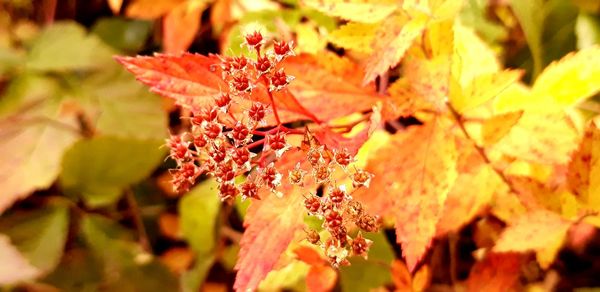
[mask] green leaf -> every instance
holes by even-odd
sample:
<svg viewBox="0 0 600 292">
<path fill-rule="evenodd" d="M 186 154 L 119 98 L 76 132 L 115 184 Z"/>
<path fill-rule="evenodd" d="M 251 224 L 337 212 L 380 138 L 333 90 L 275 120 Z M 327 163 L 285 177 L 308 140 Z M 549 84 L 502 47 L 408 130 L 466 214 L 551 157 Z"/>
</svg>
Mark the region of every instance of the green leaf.
<svg viewBox="0 0 600 292">
<path fill-rule="evenodd" d="M 137 52 L 141 50 L 149 36 L 152 28 L 152 22 L 143 20 L 131 20 L 114 17 L 109 18 L 103 18 L 97 21 L 92 28 L 92 32 L 97 35 L 107 44 L 120 51 L 131 52 Z"/>
<path fill-rule="evenodd" d="M 44 100 L 57 98 L 60 93 L 60 88 L 58 83 L 55 79 L 35 73 L 24 73 L 11 80 L 3 95 L 0 99 L 0 118 L 17 113 L 17 111 L 44 101 Z"/>
<path fill-rule="evenodd" d="M 34 190 L 48 187 L 53 183 L 60 171 L 60 162 L 65 151 L 79 138 L 77 122 L 73 116 L 67 113 L 61 112 L 61 104 L 54 100 L 48 100 L 33 107 L 26 112 L 0 121 L 0 156 L 4 158 L 0 166 L 0 173 L 5 174 L 0 177 L 0 189 L 4 192 L 0 198 L 0 214 L 9 207 L 17 200 L 28 196 Z"/>
<path fill-rule="evenodd" d="M 86 79 L 82 85 L 82 91 L 90 97 L 93 104 L 97 106 L 99 113 L 96 129 L 100 134 L 125 138 L 146 139 L 165 139 L 168 132 L 167 114 L 163 109 L 161 97 L 151 93 L 141 84 L 136 81 L 134 76 L 130 74 L 115 62 L 110 60 L 113 64 L 110 69 Z"/>
<path fill-rule="evenodd" d="M 44 71 L 62 71 L 92 69 L 103 67 L 114 53 L 111 49 L 107 46 L 95 35 L 87 35 L 85 29 L 81 26 L 73 22 L 57 22 L 52 25 L 48 26 L 36 39 L 33 43 L 27 59 L 26 66 L 28 69 Z"/>
<path fill-rule="evenodd" d="M 180 280 L 180 284 L 182 288 L 183 292 L 192 292 L 199 291 L 202 284 L 205 280 L 208 273 L 214 262 L 214 258 L 213 254 L 208 256 L 202 257 L 196 259 L 193 269 L 187 271 L 181 275 Z"/>
<path fill-rule="evenodd" d="M 215 245 L 216 227 L 216 221 L 220 206 L 220 200 L 217 193 L 218 184 L 215 180 L 211 179 L 203 182 L 194 188 L 181 199 L 179 205 L 179 211 L 181 223 L 181 229 L 184 237 L 188 242 L 192 249 L 196 252 L 199 257 L 211 253 Z"/>
<path fill-rule="evenodd" d="M 369 256 L 368 260 L 358 257 L 350 258 L 351 265 L 340 268 L 340 279 L 343 291 L 367 291 L 384 285 L 391 282 L 390 268 L 381 263 L 390 263 L 394 258 L 394 253 L 385 236 L 381 233 L 375 234 L 365 234 L 364 237 L 373 241 L 369 252 Z"/>
<path fill-rule="evenodd" d="M 81 225 L 82 235 L 96 257 L 102 261 L 104 274 L 103 290 L 110 291 L 178 291 L 178 284 L 176 278 L 150 254 L 144 252 L 139 245 L 131 240 L 131 233 L 120 225 L 106 218 L 95 215 L 88 215 L 82 218 Z"/>
<path fill-rule="evenodd" d="M 91 254 L 89 250 L 82 248 L 77 248 L 67 251 L 58 267 L 50 274 L 41 281 L 49 284 L 63 291 L 96 291 L 100 290 L 100 285 L 103 277 L 102 272 L 102 262 Z"/>
<path fill-rule="evenodd" d="M 140 181 L 149 175 L 161 162 L 164 156 L 164 150 L 159 148 L 164 142 L 160 140 L 136 140 L 111 137 L 99 137 L 78 142 L 66 153 L 62 163 L 63 171 L 60 176 L 61 185 L 69 193 L 81 196 L 88 205 L 95 207 L 113 204 L 121 195 L 124 188 Z"/>
<path fill-rule="evenodd" d="M 577 41 L 577 45 L 578 49 L 582 49 L 590 47 L 596 44 L 600 44 L 600 16 L 582 13 L 580 13 L 577 19 L 576 26 Z"/>
<path fill-rule="evenodd" d="M 543 0 L 532 0 L 528 1 L 512 0 L 510 2 L 511 7 L 515 14 L 523 30 L 533 58 L 534 64 L 534 70 L 533 77 L 537 76 L 543 68 L 544 57 L 543 59 L 544 52 L 542 45 L 542 37 L 544 22 L 544 4 Z"/>
<path fill-rule="evenodd" d="M 0 234 L 0 261 L 3 265 L 0 265 L 0 285 L 9 285 L 16 284 L 22 281 L 31 280 L 39 275 L 39 271 L 29 263 L 11 243 L 7 236 Z"/>
<path fill-rule="evenodd" d="M 4 233 L 10 237 L 11 241 L 29 261 L 29 262 L 43 273 L 52 271 L 58 264 L 62 256 L 67 237 L 69 217 L 67 206 L 54 206 L 48 208 L 40 209 L 25 213 L 20 213 L 3 219 L 0 228 L 0 233 Z"/>
</svg>

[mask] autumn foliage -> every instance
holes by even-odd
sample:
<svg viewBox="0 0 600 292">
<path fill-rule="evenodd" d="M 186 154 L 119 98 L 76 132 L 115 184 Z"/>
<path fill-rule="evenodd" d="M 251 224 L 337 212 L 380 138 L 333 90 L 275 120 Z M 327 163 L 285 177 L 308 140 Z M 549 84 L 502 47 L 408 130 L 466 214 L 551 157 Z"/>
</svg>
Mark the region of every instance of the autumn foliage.
<svg viewBox="0 0 600 292">
<path fill-rule="evenodd" d="M 532 35 L 531 7 L 510 4 L 511 17 L 519 23 L 531 56 L 530 67 L 507 64 L 496 40 L 489 40 L 479 26 L 467 23 L 467 1 L 454 0 L 354 1 L 323 0 L 277 5 L 282 14 L 296 9 L 299 16 L 293 26 L 282 19 L 267 19 L 267 25 L 257 25 L 235 15 L 237 1 L 139 1 L 107 1 L 114 13 L 142 19 L 159 19 L 163 52 L 133 56 L 116 53 L 117 74 L 129 71 L 146 90 L 161 96 L 177 125 L 152 140 L 152 148 L 166 147 L 169 151 L 150 155 L 131 167 L 167 156 L 168 164 L 157 180 L 164 192 L 179 200 L 178 216 L 194 218 L 178 228 L 180 218 L 160 215 L 160 230 L 179 230 L 168 237 L 184 240 L 193 250 L 170 248 L 163 261 L 193 290 L 198 290 L 215 261 L 234 270 L 236 279 L 230 284 L 236 291 L 273 290 L 288 288 L 284 279 L 299 275 L 308 291 L 348 290 L 417 291 L 464 288 L 468 291 L 520 291 L 526 289 L 552 290 L 558 287 L 557 271 L 565 267 L 559 253 L 569 250 L 581 256 L 593 242 L 600 222 L 600 136 L 597 95 L 600 90 L 600 46 L 593 42 L 544 63 L 541 41 Z M 131 208 L 137 208 L 129 186 L 150 174 L 151 166 L 145 174 L 108 185 L 83 182 L 90 175 L 60 174 L 61 188 L 83 198 L 73 212 L 86 214 L 76 228 L 96 254 L 114 233 L 100 233 L 116 222 L 107 222 L 95 208 L 116 205 L 120 197 Z M 52 145 L 63 150 L 87 142 L 68 159 L 55 154 L 47 164 L 67 167 L 87 158 L 85 149 L 106 149 L 123 134 L 93 126 L 83 137 L 63 136 Z M 0 176 L 0 182 L 9 192 L 0 199 L 1 213 L 38 188 L 49 187 L 60 170 L 32 185 L 22 184 L 24 172 L 33 166 L 26 164 L 16 171 L 0 166 L 8 176 Z M 28 263 L 5 235 L 0 234 L 1 256 L 21 268 L 16 281 L 0 279 L 0 284 L 38 278 L 49 271 Z M 220 51 L 204 54 L 187 52 L 206 23 L 197 21 L 210 10 L 209 25 L 219 34 Z M 78 126 L 77 120 L 95 121 L 87 103 L 61 107 L 64 124 Z M 2 146 L 6 150 L 34 138 L 34 128 Z M 136 151 L 137 139 L 116 148 L 124 160 Z M 68 221 L 65 208 L 53 205 L 56 220 Z M 124 244 L 113 253 L 132 253 L 125 239 L 118 239 Z M 210 244 L 194 233 L 209 234 Z M 225 256 L 232 246 L 237 249 L 231 258 Z M 326 31 L 323 17 L 334 23 Z M 26 159 L 26 153 L 18 153 L 14 161 Z M 133 219 L 137 230 L 145 223 Z"/>
</svg>

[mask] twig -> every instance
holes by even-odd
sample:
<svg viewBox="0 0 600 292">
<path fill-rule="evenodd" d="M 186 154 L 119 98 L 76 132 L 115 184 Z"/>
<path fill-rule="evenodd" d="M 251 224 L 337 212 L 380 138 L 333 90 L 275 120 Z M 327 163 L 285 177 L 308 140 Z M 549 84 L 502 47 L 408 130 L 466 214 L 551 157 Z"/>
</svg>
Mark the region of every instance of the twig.
<svg viewBox="0 0 600 292">
<path fill-rule="evenodd" d="M 239 244 L 241 240 L 242 236 L 242 233 L 239 232 L 226 225 L 223 225 L 221 228 L 221 234 L 225 237 L 229 239 L 233 242 Z"/>
<path fill-rule="evenodd" d="M 151 252 L 151 248 L 146 230 L 141 217 L 139 209 L 132 190 L 128 188 L 125 192 L 125 197 L 129 208 L 130 214 L 134 222 L 134 226 L 138 234 L 138 240 L 143 249 L 147 252 Z"/>
<path fill-rule="evenodd" d="M 463 118 L 449 102 L 445 103 L 449 109 L 462 132 L 465 136 L 472 144 L 473 146 L 482 158 L 486 164 L 488 164 L 490 167 L 500 178 L 508 187 L 510 191 L 516 194 L 521 204 L 527 209 L 531 209 L 533 206 L 529 203 L 523 199 L 522 194 L 518 191 L 514 185 L 506 176 L 503 171 L 495 167 L 483 148 L 476 143 L 466 129 L 463 122 Z"/>
</svg>

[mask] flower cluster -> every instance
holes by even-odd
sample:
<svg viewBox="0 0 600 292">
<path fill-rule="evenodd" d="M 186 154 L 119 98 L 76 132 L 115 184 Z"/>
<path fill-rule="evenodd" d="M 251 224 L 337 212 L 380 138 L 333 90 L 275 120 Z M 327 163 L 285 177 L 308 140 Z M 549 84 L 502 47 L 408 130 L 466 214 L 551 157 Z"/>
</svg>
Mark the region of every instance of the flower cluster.
<svg viewBox="0 0 600 292">
<path fill-rule="evenodd" d="M 244 198 L 258 198 L 259 189 L 265 187 L 276 193 L 282 176 L 274 166 L 274 160 L 278 159 L 290 147 L 286 140 L 287 133 L 293 131 L 280 124 L 271 92 L 285 89 L 294 78 L 285 73 L 279 64 L 287 57 L 293 55 L 292 44 L 287 42 L 275 42 L 272 49 L 264 53 L 262 51 L 266 42 L 259 31 L 246 36 L 246 45 L 257 54 L 255 59 L 244 57 L 223 57 L 216 71 L 220 70 L 223 79 L 228 85 L 213 101 L 211 105 L 191 110 L 191 130 L 181 135 L 172 135 L 167 142 L 171 150 L 170 156 L 178 165 L 172 172 L 172 183 L 177 191 L 187 191 L 201 174 L 214 176 L 219 183 L 219 193 L 222 201 L 230 201 L 240 194 Z M 258 86 L 265 86 L 271 100 L 271 105 L 251 100 L 251 92 Z M 259 131 L 265 124 L 271 109 L 278 124 L 275 128 L 267 131 Z M 257 166 L 256 177 L 239 184 L 235 184 L 236 177 L 246 173 Z M 239 117 L 240 111 L 233 111 L 232 106 L 242 100 L 251 101 L 248 107 Z M 254 150 L 259 146 L 263 146 L 262 151 Z M 260 158 L 255 152 L 260 152 Z"/>
<path fill-rule="evenodd" d="M 318 183 L 327 186 L 323 192 L 322 196 L 311 194 L 305 197 L 304 205 L 309 214 L 322 219 L 326 238 L 322 242 L 320 233 L 314 230 L 307 231 L 307 240 L 311 243 L 321 246 L 324 250 L 332 265 L 336 266 L 348 264 L 347 258 L 350 254 L 366 257 L 372 241 L 364 238 L 360 231 L 353 239 L 349 234 L 348 230 L 353 225 L 366 232 L 376 232 L 379 228 L 379 218 L 368 214 L 359 202 L 352 198 L 351 193 L 359 188 L 368 187 L 372 176 L 368 172 L 358 169 L 350 170 L 350 165 L 354 159 L 347 150 L 343 149 L 339 151 L 330 151 L 322 147 L 311 147 L 307 154 L 307 159 L 311 165 L 313 179 Z M 337 167 L 342 172 L 341 179 L 348 177 L 352 180 L 353 191 L 349 192 L 344 185 L 336 185 L 333 175 Z M 291 171 L 289 177 L 293 183 L 301 171 L 297 168 Z"/>
<path fill-rule="evenodd" d="M 256 32 L 246 36 L 245 45 L 256 53 L 256 58 L 238 57 L 223 57 L 217 69 L 221 72 L 222 78 L 228 85 L 208 106 L 192 109 L 190 119 L 191 129 L 183 134 L 171 136 L 167 142 L 170 149 L 170 156 L 178 165 L 172 172 L 172 182 L 177 191 L 187 191 L 201 174 L 215 177 L 219 185 L 219 195 L 222 201 L 230 202 L 237 197 L 259 199 L 259 191 L 264 188 L 279 196 L 278 188 L 286 175 L 290 184 L 304 187 L 307 173 L 315 184 L 326 188 L 323 195 L 310 194 L 305 197 L 304 205 L 308 213 L 324 220 L 323 227 L 325 231 L 323 242 L 320 234 L 313 230 L 308 232 L 308 241 L 321 246 L 334 266 L 346 264 L 348 255 L 366 256 L 371 242 L 363 237 L 360 232 L 353 238 L 348 234 L 352 223 L 362 231 L 373 232 L 378 231 L 379 219 L 366 213 L 359 202 L 355 201 L 343 185 L 336 185 L 336 179 L 352 179 L 352 190 L 369 186 L 372 175 L 365 171 L 350 167 L 355 159 L 347 150 L 330 150 L 316 141 L 307 130 L 289 129 L 280 122 L 272 92 L 284 90 L 294 78 L 287 75 L 280 64 L 287 57 L 293 55 L 292 44 L 285 42 L 274 42 L 272 49 L 263 53 L 265 41 L 261 33 Z M 289 134 L 305 134 L 301 149 L 306 153 L 307 169 L 301 169 L 301 163 L 287 173 L 281 173 L 275 163 L 290 146 L 285 137 Z M 253 101 L 251 94 L 259 86 L 264 86 L 270 100 L 269 104 Z M 277 125 L 267 130 L 263 130 L 272 111 Z M 254 170 L 243 183 L 235 182 L 238 176 L 248 173 Z M 242 100 L 249 102 L 245 111 L 238 110 Z"/>
</svg>

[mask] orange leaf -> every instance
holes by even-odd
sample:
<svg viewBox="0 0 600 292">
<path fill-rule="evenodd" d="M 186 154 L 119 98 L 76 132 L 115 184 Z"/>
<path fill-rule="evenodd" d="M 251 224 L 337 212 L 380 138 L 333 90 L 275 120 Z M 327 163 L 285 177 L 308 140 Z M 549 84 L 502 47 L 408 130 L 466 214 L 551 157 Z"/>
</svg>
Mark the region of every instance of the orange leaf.
<svg viewBox="0 0 600 292">
<path fill-rule="evenodd" d="M 493 249 L 496 252 L 518 252 L 535 251 L 540 265 L 544 268 L 548 267 L 553 261 L 557 253 L 561 247 L 571 224 L 572 223 L 563 219 L 558 215 L 552 212 L 544 210 L 537 210 L 526 214 L 516 220 L 514 224 L 504 230 Z"/>
<path fill-rule="evenodd" d="M 412 278 L 411 274 L 405 264 L 400 260 L 394 260 L 391 265 L 391 270 L 392 280 L 396 288 L 396 290 L 401 292 L 406 291 L 412 291 Z"/>
<path fill-rule="evenodd" d="M 108 4 L 111 10 L 114 14 L 118 14 L 120 11 L 123 1 L 124 0 L 108 0 Z"/>
<path fill-rule="evenodd" d="M 503 138 L 490 148 L 497 150 L 509 156 L 519 158 L 531 162 L 547 164 L 562 164 L 567 163 L 571 154 L 577 147 L 578 134 L 570 118 L 564 114 L 545 115 L 525 112 L 519 120 Z"/>
<path fill-rule="evenodd" d="M 487 146 L 491 145 L 495 143 L 504 137 L 520 119 L 523 114 L 523 111 L 518 111 L 514 112 L 509 112 L 495 116 L 485 120 L 482 126 L 481 133 L 484 145 Z"/>
<path fill-rule="evenodd" d="M 497 254 L 493 253 L 487 255 L 485 259 L 475 264 L 472 269 L 466 284 L 467 284 L 468 291 L 477 292 L 483 291 L 490 292 L 502 292 L 519 291 L 519 280 L 522 261 L 521 255 L 514 253 Z"/>
<path fill-rule="evenodd" d="M 587 128 L 577 151 L 573 153 L 569 166 L 569 170 L 567 175 L 569 188 L 570 187 L 580 200 L 588 204 L 592 208 L 596 210 L 600 210 L 600 200 L 598 194 L 600 190 L 600 131 L 596 122 L 592 121 Z"/>
<path fill-rule="evenodd" d="M 372 47 L 374 53 L 365 62 L 366 73 L 362 82 L 366 83 L 371 82 L 378 76 L 386 72 L 390 67 L 394 67 L 399 63 L 406 52 L 416 38 L 420 36 L 425 28 L 428 18 L 425 14 L 417 13 L 411 19 L 407 19 L 407 16 L 397 14 L 391 16 L 384 20 L 373 39 Z"/>
<path fill-rule="evenodd" d="M 176 7 L 176 6 L 185 1 L 186 0 L 134 0 L 127 6 L 126 13 L 127 17 L 146 19 L 154 19 L 159 17 L 167 13 Z"/>
<path fill-rule="evenodd" d="M 375 107 L 368 123 L 368 126 L 357 134 L 351 137 L 347 137 L 339 133 L 334 131 L 329 126 L 323 126 L 314 131 L 314 136 L 322 145 L 326 145 L 330 149 L 339 150 L 346 149 L 350 154 L 355 155 L 361 147 L 376 129 L 380 126 L 381 120 L 381 116 L 380 111 Z"/>
<path fill-rule="evenodd" d="M 290 83 L 289 90 L 307 110 L 324 121 L 354 113 L 370 109 L 377 101 L 382 100 L 376 92 L 374 84 L 362 86 L 361 79 L 362 71 L 357 64 L 331 53 L 324 53 L 317 56 L 303 54 L 287 59 L 283 65 L 287 74 L 297 78 Z"/>
<path fill-rule="evenodd" d="M 201 14 L 204 8 L 204 5 L 191 5 L 185 2 L 180 4 L 168 13 L 163 20 L 163 45 L 165 53 L 179 53 L 187 50 L 192 43 L 200 26 L 200 20 Z"/>
<path fill-rule="evenodd" d="M 218 67 L 220 60 L 214 56 L 205 56 L 198 54 L 184 53 L 179 55 L 157 54 L 152 57 L 145 56 L 131 57 L 117 57 L 116 60 L 125 66 L 125 68 L 135 75 L 139 81 L 149 86 L 153 92 L 174 99 L 180 105 L 188 108 L 209 106 L 213 104 L 214 98 L 222 91 L 226 92 L 229 88 L 220 75 Z M 282 122 L 289 122 L 304 118 L 317 119 L 310 111 L 306 110 L 294 96 L 285 92 L 277 93 L 276 104 L 278 108 Z M 269 103 L 268 91 L 263 84 L 257 84 L 249 99 Z M 239 112 L 248 107 L 249 100 L 237 98 L 237 107 L 233 109 L 233 113 Z M 315 108 L 317 107 L 314 100 L 307 100 L 308 104 Z M 330 115 L 336 111 L 329 111 Z"/>
<path fill-rule="evenodd" d="M 337 279 L 337 273 L 323 257 L 313 248 L 305 246 L 301 246 L 293 251 L 300 260 L 310 265 L 311 267 L 307 275 L 306 280 L 307 287 L 309 291 L 331 291 L 335 284 Z"/>
<path fill-rule="evenodd" d="M 399 132 L 392 136 L 387 145 L 381 147 L 368 162 L 366 169 L 375 175 L 368 190 L 356 193 L 357 198 L 363 202 L 371 212 L 377 212 L 381 214 L 392 213 L 395 217 L 396 233 L 409 269 L 413 270 L 418 262 L 427 251 L 436 232 L 436 226 L 441 215 L 443 205 L 457 175 L 456 166 L 457 155 L 453 137 L 445 126 L 447 122 L 439 118 L 430 123 L 422 126 L 414 126 L 403 132 Z"/>
<path fill-rule="evenodd" d="M 240 243 L 241 248 L 236 266 L 237 274 L 234 287 L 237 291 L 255 290 L 268 273 L 273 270 L 280 257 L 295 237 L 296 233 L 303 229 L 305 209 L 299 208 L 302 204 L 304 197 L 301 195 L 313 186 L 305 186 L 305 189 L 291 185 L 285 178 L 278 190 L 285 194 L 281 198 L 266 191 L 262 192 L 260 201 L 253 201 L 248 210 L 244 224 L 246 228 Z M 276 164 L 277 169 L 282 173 L 287 174 L 289 170 L 293 169 L 298 161 L 302 161 L 304 157 L 303 153 L 299 151 L 288 151 Z"/>
</svg>

